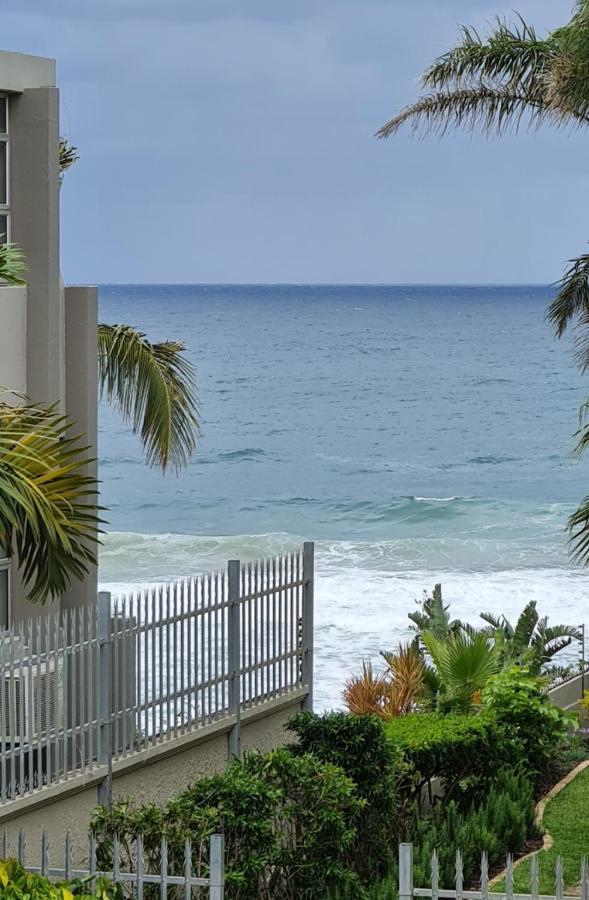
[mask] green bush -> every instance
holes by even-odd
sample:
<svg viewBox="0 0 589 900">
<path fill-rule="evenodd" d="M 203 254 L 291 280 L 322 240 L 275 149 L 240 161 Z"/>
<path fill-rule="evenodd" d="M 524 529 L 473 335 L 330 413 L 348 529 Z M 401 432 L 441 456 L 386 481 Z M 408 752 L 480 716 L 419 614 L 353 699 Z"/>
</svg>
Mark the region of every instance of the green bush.
<svg viewBox="0 0 589 900">
<path fill-rule="evenodd" d="M 45 877 L 29 873 L 14 859 L 0 860 L 0 897 L 6 900 L 75 900 L 95 900 L 99 897 L 103 900 L 111 900 L 120 894 L 119 889 L 102 879 L 98 880 L 95 894 L 88 893 L 85 889 L 87 885 L 82 881 L 54 884 Z"/>
<path fill-rule="evenodd" d="M 292 751 L 302 753 L 309 753 L 324 762 L 339 766 L 355 784 L 359 795 L 365 802 L 358 821 L 358 835 L 350 851 L 353 855 L 354 867 L 364 881 L 380 878 L 389 870 L 390 859 L 400 835 L 399 827 L 403 790 L 407 786 L 408 769 L 400 750 L 396 748 L 385 732 L 382 721 L 374 716 L 358 716 L 341 713 L 332 713 L 321 716 L 307 712 L 298 714 L 289 721 L 288 728 L 298 736 L 299 743 Z"/>
<path fill-rule="evenodd" d="M 251 900 L 258 897 L 313 900 L 325 897 L 328 890 L 344 886 L 362 898 L 362 891 L 350 860 L 349 850 L 356 838 L 356 823 L 365 803 L 358 796 L 353 782 L 338 768 L 308 755 L 296 755 L 284 749 L 265 754 L 250 754 L 243 762 L 233 761 L 224 773 L 200 780 L 163 807 L 151 804 L 138 808 L 127 802 L 116 804 L 111 811 L 101 808 L 96 811 L 92 825 L 97 837 L 99 865 L 109 868 L 112 860 L 112 842 L 115 835 L 119 838 L 123 864 L 133 864 L 134 837 L 143 834 L 146 871 L 154 873 L 159 870 L 161 837 L 167 837 L 170 872 L 181 875 L 186 837 L 192 840 L 194 873 L 205 878 L 208 873 L 208 839 L 212 833 L 223 831 L 225 839 L 226 873 L 226 896 L 232 900 Z"/>
<path fill-rule="evenodd" d="M 490 715 L 465 716 L 460 714 L 442 715 L 438 713 L 413 714 L 386 722 L 385 730 L 396 748 L 402 752 L 406 760 L 415 770 L 419 788 L 437 776 L 444 780 L 447 793 L 451 792 L 456 784 L 463 779 L 489 778 L 503 760 L 503 754 L 496 720 Z"/>
<path fill-rule="evenodd" d="M 539 779 L 544 779 L 556 763 L 558 755 L 564 745 L 568 729 L 573 719 L 551 703 L 547 694 L 541 690 L 541 682 L 537 677 L 530 675 L 525 667 L 515 667 L 490 678 L 483 694 L 483 706 L 501 725 L 504 746 L 507 751 L 511 748 L 512 755 L 525 760 L 528 770 Z"/>
<path fill-rule="evenodd" d="M 505 771 L 497 777 L 482 802 L 474 803 L 466 813 L 461 813 L 453 800 L 436 808 L 431 817 L 424 817 L 417 821 L 413 840 L 415 845 L 414 858 L 415 885 L 426 886 L 430 883 L 431 871 L 431 858 L 434 848 L 438 853 L 440 887 L 451 888 L 454 883 L 456 851 L 460 850 L 463 858 L 464 878 L 466 882 L 479 876 L 481 852 L 486 850 L 491 868 L 504 861 L 506 853 L 519 853 L 535 830 L 534 821 L 535 807 L 533 786 L 529 778 L 522 774 Z"/>
</svg>

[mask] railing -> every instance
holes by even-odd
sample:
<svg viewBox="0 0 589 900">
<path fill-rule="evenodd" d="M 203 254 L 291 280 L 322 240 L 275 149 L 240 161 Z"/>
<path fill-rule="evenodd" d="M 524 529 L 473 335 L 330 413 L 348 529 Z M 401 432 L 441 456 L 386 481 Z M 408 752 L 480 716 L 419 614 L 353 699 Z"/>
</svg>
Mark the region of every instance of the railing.
<svg viewBox="0 0 589 900">
<path fill-rule="evenodd" d="M 120 759 L 230 716 L 230 750 L 238 756 L 241 712 L 301 687 L 308 689 L 307 707 L 312 701 L 313 609 L 313 543 L 298 551 L 245 565 L 233 560 L 225 570 L 113 598 L 109 593 L 100 593 L 94 606 L 60 613 L 47 613 L 0 635 L 0 803 Z"/>
<path fill-rule="evenodd" d="M 439 865 L 437 851 L 433 851 L 430 866 L 431 875 L 429 887 L 415 887 L 413 876 L 413 845 L 408 842 L 399 845 L 399 900 L 412 900 L 417 897 L 431 898 L 435 900 L 442 898 L 454 898 L 458 900 L 516 900 L 580 900 L 589 900 L 589 868 L 585 857 L 580 864 L 578 885 L 572 886 L 565 884 L 563 859 L 559 856 L 555 861 L 554 894 L 543 895 L 539 894 L 539 867 L 537 854 L 531 855 L 530 864 L 529 893 L 514 893 L 514 870 L 517 865 L 510 854 L 506 858 L 505 870 L 498 875 L 505 883 L 503 892 L 496 892 L 497 875 L 490 881 L 488 857 L 484 851 L 481 855 L 480 876 L 478 883 L 479 889 L 464 889 L 463 860 L 459 850 L 456 854 L 454 884 L 452 888 L 440 887 Z M 572 891 L 566 894 L 567 887 L 572 887 Z"/>
<path fill-rule="evenodd" d="M 121 861 L 121 849 L 116 837 L 113 842 L 112 864 L 107 868 L 98 866 L 96 840 L 92 834 L 89 839 L 87 868 L 80 868 L 73 865 L 71 843 L 69 835 L 64 839 L 63 864 L 57 865 L 50 859 L 49 844 L 47 832 L 42 833 L 37 855 L 40 864 L 32 865 L 28 861 L 25 834 L 21 828 L 16 847 L 11 847 L 6 829 L 2 841 L 2 859 L 14 858 L 29 872 L 60 881 L 83 879 L 91 892 L 95 888 L 96 879 L 104 878 L 113 883 L 131 890 L 131 895 L 143 900 L 146 885 L 158 887 L 161 900 L 173 896 L 188 898 L 195 896 L 205 897 L 200 889 L 205 888 L 209 900 L 223 900 L 225 879 L 224 872 L 224 839 L 222 835 L 211 835 L 208 844 L 208 873 L 206 877 L 194 874 L 194 854 L 190 839 L 185 842 L 181 873 L 176 871 L 169 865 L 168 842 L 163 837 L 159 849 L 159 871 L 146 873 L 146 859 L 141 835 L 136 839 L 133 848 L 125 848 L 132 853 L 134 865 L 127 869 Z M 200 851 L 196 856 L 201 869 L 203 855 Z M 176 889 L 177 893 L 172 893 L 169 888 Z"/>
</svg>

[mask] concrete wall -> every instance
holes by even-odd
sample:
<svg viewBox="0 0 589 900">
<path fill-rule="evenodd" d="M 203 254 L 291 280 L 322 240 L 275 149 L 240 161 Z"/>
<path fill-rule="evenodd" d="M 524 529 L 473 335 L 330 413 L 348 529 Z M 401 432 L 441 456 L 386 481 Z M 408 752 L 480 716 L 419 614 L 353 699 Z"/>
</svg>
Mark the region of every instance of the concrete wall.
<svg viewBox="0 0 589 900">
<path fill-rule="evenodd" d="M 4 92 L 20 92 L 28 88 L 54 86 L 56 82 L 56 64 L 54 59 L 34 56 L 28 54 L 0 51 L 0 89 Z"/>
<path fill-rule="evenodd" d="M 14 390 L 26 394 L 26 313 L 27 293 L 25 287 L 0 286 L 0 389 Z M 1 398 L 5 403 L 10 401 L 9 395 L 3 394 Z"/>
<path fill-rule="evenodd" d="M 231 716 L 176 739 L 117 761 L 113 765 L 113 800 L 129 799 L 139 804 L 150 802 L 163 804 L 199 778 L 223 771 L 229 759 L 228 735 L 234 721 Z M 98 790 L 107 773 L 103 768 L 89 776 L 80 775 L 62 784 L 44 788 L 37 793 L 0 806 L 0 831 L 6 828 L 12 847 L 16 847 L 19 829 L 25 830 L 27 842 L 27 858 L 33 865 L 38 858 L 42 832 L 46 830 L 49 837 L 50 859 L 62 860 L 65 834 L 69 831 L 72 839 L 74 864 L 82 866 L 86 863 L 88 827 L 92 812 L 98 803 Z M 267 751 L 293 741 L 293 737 L 284 729 L 288 719 L 302 708 L 307 692 L 298 690 L 243 712 L 241 719 L 241 749 Z"/>
<path fill-rule="evenodd" d="M 84 443 L 89 446 L 89 456 L 92 460 L 87 467 L 88 473 L 97 478 L 98 385 L 97 380 L 97 342 L 98 296 L 96 287 L 71 286 L 64 289 L 65 341 L 65 412 L 75 424 L 76 432 L 83 435 Z M 61 599 L 62 609 L 88 604 L 96 597 L 98 582 L 97 567 L 93 565 L 85 581 L 72 584 Z"/>
</svg>

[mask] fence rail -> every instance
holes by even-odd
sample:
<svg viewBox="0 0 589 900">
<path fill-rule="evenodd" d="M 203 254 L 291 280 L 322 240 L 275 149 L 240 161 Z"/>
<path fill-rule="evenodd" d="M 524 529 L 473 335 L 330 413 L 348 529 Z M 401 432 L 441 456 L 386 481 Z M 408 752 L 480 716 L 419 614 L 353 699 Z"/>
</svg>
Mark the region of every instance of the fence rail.
<svg viewBox="0 0 589 900">
<path fill-rule="evenodd" d="M 457 900 L 516 900 L 583 900 L 589 900 L 589 866 L 585 857 L 581 860 L 578 876 L 573 886 L 565 883 L 563 858 L 558 856 L 555 863 L 554 882 L 555 894 L 539 894 L 540 876 L 537 854 L 530 857 L 529 893 L 514 893 L 514 871 L 516 867 L 512 855 L 507 855 L 503 872 L 499 874 L 506 884 L 503 892 L 496 892 L 493 886 L 497 879 L 490 880 L 488 855 L 482 851 L 478 880 L 479 890 L 465 889 L 463 859 L 461 852 L 457 851 L 454 866 L 454 888 L 440 887 L 439 857 L 437 850 L 433 851 L 430 862 L 430 887 L 414 887 L 413 847 L 412 843 L 401 843 L 399 847 L 399 900 L 411 900 L 416 897 L 432 898 L 436 900 L 440 898 L 453 898 Z"/>
<path fill-rule="evenodd" d="M 208 873 L 206 877 L 194 874 L 193 846 L 189 839 L 185 843 L 182 864 L 182 874 L 175 874 L 169 864 L 168 841 L 163 837 L 159 849 L 158 872 L 150 871 L 141 835 L 135 840 L 132 854 L 134 863 L 133 870 L 127 870 L 122 863 L 120 845 L 116 838 L 113 842 L 111 863 L 107 868 L 98 864 L 96 836 L 90 835 L 88 849 L 88 868 L 82 868 L 73 866 L 70 835 L 65 835 L 62 866 L 50 861 L 49 842 L 47 832 L 42 832 L 38 856 L 41 864 L 31 865 L 28 861 L 25 833 L 21 828 L 16 848 L 10 846 L 8 832 L 4 830 L 2 845 L 2 859 L 15 858 L 28 872 L 52 879 L 67 881 L 84 879 L 92 890 L 97 879 L 104 878 L 113 883 L 127 886 L 138 900 L 143 900 L 145 885 L 158 886 L 161 900 L 168 898 L 168 888 L 182 888 L 178 896 L 189 898 L 194 895 L 203 896 L 201 888 L 207 888 L 208 900 L 223 900 L 225 879 L 224 868 L 224 836 L 219 834 L 211 835 L 208 844 Z"/>
<path fill-rule="evenodd" d="M 0 804 L 43 787 L 168 741 L 224 718 L 231 717 L 230 749 L 238 756 L 241 712 L 304 686 L 308 691 L 307 706 L 312 703 L 313 613 L 313 544 L 307 543 L 302 550 L 246 564 L 230 561 L 228 569 L 115 597 L 102 592 L 91 607 L 45 614 L 0 634 Z"/>
</svg>

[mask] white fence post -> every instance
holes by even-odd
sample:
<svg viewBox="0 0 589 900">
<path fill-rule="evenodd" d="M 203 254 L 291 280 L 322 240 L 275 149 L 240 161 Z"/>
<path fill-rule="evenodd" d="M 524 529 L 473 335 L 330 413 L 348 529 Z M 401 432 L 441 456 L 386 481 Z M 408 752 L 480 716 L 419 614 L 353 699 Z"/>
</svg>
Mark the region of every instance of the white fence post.
<svg viewBox="0 0 589 900">
<path fill-rule="evenodd" d="M 241 564 L 239 560 L 233 560 L 228 562 L 228 598 L 229 602 L 228 617 L 228 653 L 229 675 L 229 714 L 234 717 L 234 722 L 229 733 L 229 755 L 237 759 L 241 758 L 240 730 L 241 705 L 240 628 L 241 572 Z"/>
<path fill-rule="evenodd" d="M 399 900 L 412 900 L 413 894 L 413 847 L 412 843 L 401 843 L 399 846 Z"/>
<path fill-rule="evenodd" d="M 314 542 L 305 542 L 303 548 L 303 593 L 302 616 L 302 655 L 301 676 L 303 685 L 308 685 L 308 693 L 303 704 L 303 709 L 313 711 L 313 698 L 314 612 Z"/>
<path fill-rule="evenodd" d="M 108 770 L 107 778 L 100 784 L 98 791 L 99 804 L 108 806 L 112 805 L 112 761 L 111 708 L 111 592 L 100 592 L 98 596 L 97 615 L 97 633 L 99 644 L 97 672 L 97 710 L 98 732 L 98 747 L 97 760 L 99 764 L 107 766 Z"/>
<path fill-rule="evenodd" d="M 224 896 L 224 835 L 211 835 L 210 839 L 209 868 L 209 879 L 210 883 L 209 892 L 209 900 L 223 900 Z"/>
</svg>

